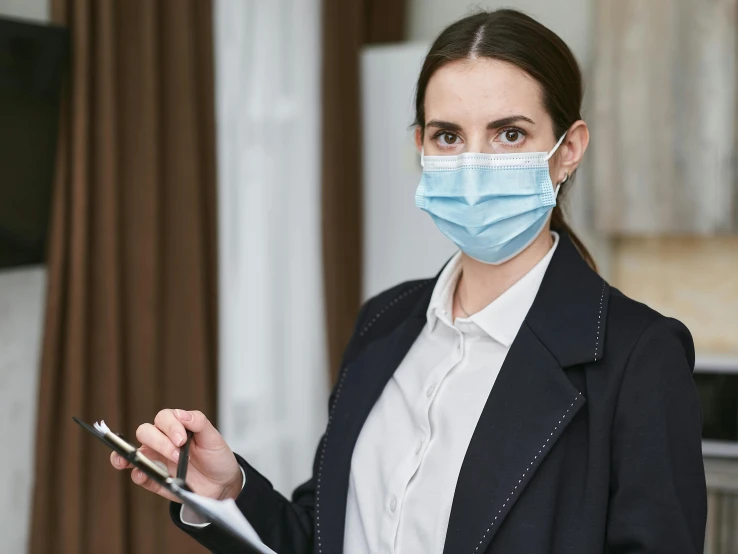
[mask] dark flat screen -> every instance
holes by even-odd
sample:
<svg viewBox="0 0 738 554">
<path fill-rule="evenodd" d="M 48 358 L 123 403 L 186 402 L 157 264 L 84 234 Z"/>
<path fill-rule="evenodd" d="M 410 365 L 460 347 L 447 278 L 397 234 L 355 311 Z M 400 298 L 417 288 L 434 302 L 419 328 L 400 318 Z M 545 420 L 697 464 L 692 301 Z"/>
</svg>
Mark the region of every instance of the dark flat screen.
<svg viewBox="0 0 738 554">
<path fill-rule="evenodd" d="M 729 441 L 733 442 L 738 441 L 738 375 L 734 374 L 717 372 L 713 373 L 696 372 L 694 376 L 703 411 L 703 438 L 708 440 Z"/>
<path fill-rule="evenodd" d="M 67 52 L 67 37 L 65 29 L 0 18 L 0 268 L 44 263 L 49 220 L 54 173 L 62 77 L 66 68 Z"/>
</svg>

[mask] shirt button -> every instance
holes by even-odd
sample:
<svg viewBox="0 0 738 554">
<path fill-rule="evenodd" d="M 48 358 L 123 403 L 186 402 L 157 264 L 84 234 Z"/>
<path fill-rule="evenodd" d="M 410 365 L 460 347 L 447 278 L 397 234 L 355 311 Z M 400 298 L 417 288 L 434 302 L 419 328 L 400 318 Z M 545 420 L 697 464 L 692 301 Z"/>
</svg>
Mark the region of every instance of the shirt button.
<svg viewBox="0 0 738 554">
<path fill-rule="evenodd" d="M 426 392 L 426 396 L 429 398 L 432 396 L 435 389 L 435 385 L 431 385 L 427 388 Z"/>
<path fill-rule="evenodd" d="M 396 498 L 393 496 L 391 499 L 389 507 L 390 507 L 390 511 L 394 513 L 396 509 L 397 501 L 396 503 Z"/>
</svg>

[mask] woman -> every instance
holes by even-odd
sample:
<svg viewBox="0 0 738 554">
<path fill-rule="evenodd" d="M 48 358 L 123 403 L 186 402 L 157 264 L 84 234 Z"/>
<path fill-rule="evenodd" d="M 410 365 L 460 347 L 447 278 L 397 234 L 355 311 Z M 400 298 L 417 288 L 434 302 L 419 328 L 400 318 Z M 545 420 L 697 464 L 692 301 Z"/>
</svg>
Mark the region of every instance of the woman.
<svg viewBox="0 0 738 554">
<path fill-rule="evenodd" d="M 695 353 L 686 327 L 624 296 L 600 278 L 586 249 L 567 226 L 555 199 L 561 198 L 588 147 L 589 131 L 580 114 L 582 85 L 579 68 L 569 49 L 553 32 L 514 10 L 475 14 L 450 26 L 435 41 L 424 63 L 417 86 L 416 142 L 425 169 L 415 201 L 461 249 L 434 279 L 400 284 L 363 305 L 330 402 L 329 424 L 317 450 L 312 479 L 297 489 L 290 502 L 272 489 L 269 482 L 231 450 L 202 413 L 165 409 L 136 432 L 147 453 L 174 467 L 187 428 L 194 432 L 189 478 L 193 490 L 213 498 L 234 498 L 266 544 L 281 553 L 589 553 L 702 553 L 706 513 L 706 495 L 701 449 L 701 412 L 691 374 Z M 227 536 L 172 504 L 172 517 L 180 527 L 214 552 L 238 552 Z M 134 470 L 133 480 L 167 498 L 166 493 Z M 112 465 L 121 470 L 126 465 L 113 454 Z"/>
</svg>

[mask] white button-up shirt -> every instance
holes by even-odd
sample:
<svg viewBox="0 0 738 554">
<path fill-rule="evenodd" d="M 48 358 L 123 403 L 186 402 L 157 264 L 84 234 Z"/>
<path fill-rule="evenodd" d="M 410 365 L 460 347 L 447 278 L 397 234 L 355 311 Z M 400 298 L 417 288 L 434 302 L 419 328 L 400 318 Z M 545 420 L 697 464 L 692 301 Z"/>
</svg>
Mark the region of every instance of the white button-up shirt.
<svg viewBox="0 0 738 554">
<path fill-rule="evenodd" d="M 511 345 L 533 302 L 558 242 L 558 235 L 552 232 L 554 244 L 545 257 L 521 279 L 481 311 L 468 318 L 452 319 L 452 306 L 455 289 L 461 272 L 460 253 L 455 256 L 440 275 L 430 300 L 425 327 L 387 384 L 364 424 L 353 452 L 345 524 L 344 552 L 382 554 L 442 554 L 456 484 L 467 448 L 486 401 Z"/>
</svg>

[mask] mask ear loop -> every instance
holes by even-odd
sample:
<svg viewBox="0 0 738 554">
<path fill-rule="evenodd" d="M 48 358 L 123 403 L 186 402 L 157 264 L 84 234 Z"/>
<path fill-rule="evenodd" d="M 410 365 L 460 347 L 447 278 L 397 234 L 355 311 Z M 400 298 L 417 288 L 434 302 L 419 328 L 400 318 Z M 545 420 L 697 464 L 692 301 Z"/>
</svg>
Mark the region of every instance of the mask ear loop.
<svg viewBox="0 0 738 554">
<path fill-rule="evenodd" d="M 553 156 L 560 146 L 567 135 L 566 131 L 560 138 L 554 147 L 545 158 L 545 161 L 547 161 Z M 554 198 L 556 199 L 560 190 L 561 186 L 568 181 L 569 177 L 568 171 L 564 180 L 557 184 L 554 194 Z"/>
<path fill-rule="evenodd" d="M 570 175 L 568 171 L 567 170 L 565 178 L 560 182 L 559 183 L 558 182 L 555 190 L 554 197 L 556 199 L 560 190 L 562 185 L 569 181 Z"/>
<path fill-rule="evenodd" d="M 424 147 L 421 147 L 420 160 L 420 164 L 423 169 L 424 167 Z"/>
<path fill-rule="evenodd" d="M 565 132 L 560 138 L 554 147 L 548 154 L 545 159 L 545 161 L 547 161 L 553 156 L 560 146 L 565 138 L 567 134 L 567 132 Z"/>
</svg>

